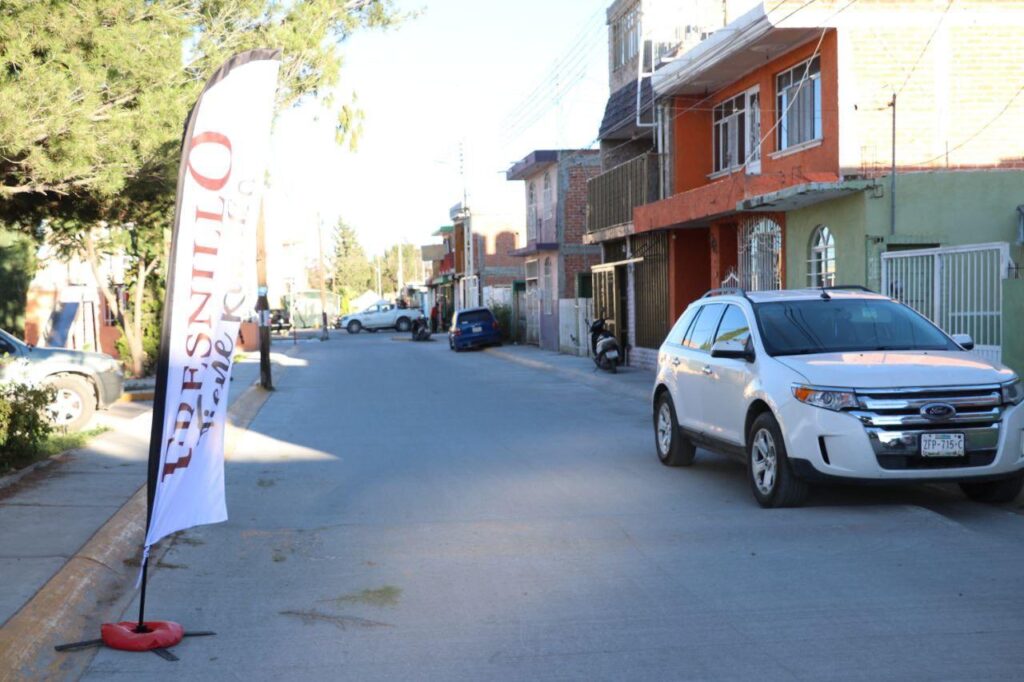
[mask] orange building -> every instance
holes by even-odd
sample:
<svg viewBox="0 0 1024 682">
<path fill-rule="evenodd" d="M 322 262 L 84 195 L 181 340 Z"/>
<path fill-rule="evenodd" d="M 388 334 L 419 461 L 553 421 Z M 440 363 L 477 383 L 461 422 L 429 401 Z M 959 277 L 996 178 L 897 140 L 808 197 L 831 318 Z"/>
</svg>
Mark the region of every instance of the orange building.
<svg viewBox="0 0 1024 682">
<path fill-rule="evenodd" d="M 630 150 L 639 136 L 647 135 L 646 151 L 593 180 L 588 241 L 617 246 L 621 268 L 640 269 L 661 258 L 668 292 L 617 276 L 610 279 L 608 299 L 642 311 L 646 300 L 667 308 L 661 328 L 649 330 L 646 348 L 655 348 L 686 305 L 709 289 L 729 284 L 749 289 L 855 284 L 882 287 L 885 254 L 987 243 L 1000 243 L 1015 261 L 1023 256 L 1016 234 L 1024 180 L 1024 93 L 1020 64 L 1024 63 L 1024 2 L 912 0 L 775 0 L 759 2 L 696 44 L 648 66 L 653 110 L 639 117 L 654 126 L 610 147 Z M 604 204 L 629 206 L 630 215 L 603 219 Z M 663 52 L 640 31 L 647 55 Z M 952 311 L 950 316 L 983 315 L 984 311 Z M 615 186 L 630 188 L 616 197 Z"/>
</svg>

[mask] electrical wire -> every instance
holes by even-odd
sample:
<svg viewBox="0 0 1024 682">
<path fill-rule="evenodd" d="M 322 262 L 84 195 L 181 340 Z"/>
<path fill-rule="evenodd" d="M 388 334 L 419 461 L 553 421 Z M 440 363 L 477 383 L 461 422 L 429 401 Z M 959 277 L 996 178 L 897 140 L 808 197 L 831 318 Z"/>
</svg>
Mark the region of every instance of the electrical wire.
<svg viewBox="0 0 1024 682">
<path fill-rule="evenodd" d="M 505 118 L 506 127 L 516 125 L 520 119 L 527 118 L 533 108 L 544 105 L 549 98 L 549 92 L 552 87 L 557 87 L 565 72 L 575 73 L 581 61 L 585 61 L 588 57 L 603 33 L 603 23 L 594 21 L 602 14 L 600 9 L 585 21 L 584 29 L 578 34 L 574 42 L 553 65 L 548 74 Z"/>
<path fill-rule="evenodd" d="M 936 24 L 935 27 L 915 60 L 903 83 L 896 93 L 897 97 L 902 92 L 909 82 L 921 60 L 928 49 L 947 15 L 955 0 L 949 0 L 942 14 Z"/>
<path fill-rule="evenodd" d="M 680 111 L 673 113 L 666 123 L 670 124 L 681 116 L 694 111 L 708 110 L 700 108 L 702 104 L 717 97 L 720 91 L 716 91 L 707 94 L 696 102 Z M 717 54 L 729 50 L 730 46 L 742 38 L 755 27 L 751 25 L 740 31 L 727 43 L 719 47 Z M 779 19 L 774 23 L 780 23 L 790 18 L 818 0 L 807 0 L 806 2 Z M 635 117 L 635 112 L 608 127 L 615 129 L 627 124 Z M 605 151 L 605 153 L 610 153 L 618 149 L 636 142 L 635 138 L 626 141 Z M 828 17 L 830 20 L 858 0 L 852 0 L 847 5 Z M 591 148 L 602 140 L 599 135 L 586 146 Z M 775 11 L 785 3 L 784 0 L 773 7 L 768 13 Z M 654 149 L 653 142 L 649 151 Z"/>
<path fill-rule="evenodd" d="M 926 166 L 946 156 L 951 152 L 957 151 L 965 146 L 981 135 L 1008 111 L 1024 90 L 1024 84 L 1022 84 L 1010 98 L 1002 109 L 986 123 L 968 137 L 958 144 L 942 153 L 934 157 L 914 165 Z"/>
</svg>

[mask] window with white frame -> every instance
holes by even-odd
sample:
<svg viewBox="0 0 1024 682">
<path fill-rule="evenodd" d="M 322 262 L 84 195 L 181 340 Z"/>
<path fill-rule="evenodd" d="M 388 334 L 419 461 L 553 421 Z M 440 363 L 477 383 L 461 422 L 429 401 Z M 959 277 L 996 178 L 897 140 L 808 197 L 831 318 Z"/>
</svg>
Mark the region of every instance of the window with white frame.
<svg viewBox="0 0 1024 682">
<path fill-rule="evenodd" d="M 726 100 L 713 108 L 713 172 L 717 173 L 739 168 L 746 164 L 750 172 L 755 173 L 760 172 L 760 122 L 759 93 L 756 88 Z"/>
<path fill-rule="evenodd" d="M 777 150 L 781 151 L 822 137 L 820 58 L 816 57 L 779 74 L 776 81 L 777 113 L 778 120 L 777 133 Z"/>
<path fill-rule="evenodd" d="M 836 257 L 834 237 L 829 227 L 820 224 L 813 232 L 809 247 L 808 278 L 810 287 L 827 287 L 835 285 L 836 277 Z"/>
<path fill-rule="evenodd" d="M 616 69 L 627 64 L 638 54 L 640 39 L 640 27 L 639 6 L 635 6 L 612 22 L 612 68 Z"/>
</svg>

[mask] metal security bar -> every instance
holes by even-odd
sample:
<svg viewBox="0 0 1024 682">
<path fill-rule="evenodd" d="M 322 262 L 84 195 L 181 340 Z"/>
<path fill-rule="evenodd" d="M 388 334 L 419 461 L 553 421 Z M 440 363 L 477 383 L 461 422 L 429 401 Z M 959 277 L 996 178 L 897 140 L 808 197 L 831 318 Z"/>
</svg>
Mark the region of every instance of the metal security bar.
<svg viewBox="0 0 1024 682">
<path fill-rule="evenodd" d="M 659 188 L 659 162 L 657 154 L 647 153 L 636 157 L 589 180 L 587 184 L 587 231 L 591 232 L 613 226 L 633 222 L 633 208 L 661 199 Z"/>
<path fill-rule="evenodd" d="M 1006 278 L 1011 263 L 1009 243 L 1003 242 L 985 244 L 890 252 L 882 254 L 882 292 L 920 312 L 950 334 L 969 334 L 975 342 L 975 352 L 987 359 L 999 361 L 1001 357 L 1002 333 L 1002 280 Z"/>
<path fill-rule="evenodd" d="M 740 225 L 738 248 L 737 276 L 741 287 L 749 291 L 776 290 L 781 289 L 782 232 L 780 225 L 771 218 L 759 217 L 746 218 Z"/>
<path fill-rule="evenodd" d="M 665 232 L 633 236 L 633 254 L 642 254 L 642 260 L 634 265 L 635 296 L 636 308 L 636 343 L 638 347 L 656 349 L 660 347 L 669 329 L 668 308 L 668 240 Z"/>
</svg>

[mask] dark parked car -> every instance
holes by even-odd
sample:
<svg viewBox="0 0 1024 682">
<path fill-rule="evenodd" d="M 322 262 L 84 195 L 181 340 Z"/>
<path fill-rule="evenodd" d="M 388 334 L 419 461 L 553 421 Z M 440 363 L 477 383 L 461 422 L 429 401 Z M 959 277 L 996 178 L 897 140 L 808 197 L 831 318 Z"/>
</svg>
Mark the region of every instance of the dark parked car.
<svg viewBox="0 0 1024 682">
<path fill-rule="evenodd" d="M 47 384 L 56 388 L 56 397 L 49 409 L 56 426 L 72 431 L 79 431 L 89 422 L 96 409 L 105 409 L 121 397 L 123 389 L 123 374 L 119 364 L 114 358 L 104 354 L 57 348 L 35 348 L 0 330 L 0 381 L 17 381 L 30 384 Z"/>
<path fill-rule="evenodd" d="M 456 311 L 449 332 L 449 344 L 451 349 L 457 352 L 472 347 L 479 347 L 491 345 L 501 345 L 502 341 L 501 328 L 491 311 L 487 308 L 473 308 Z"/>
</svg>

